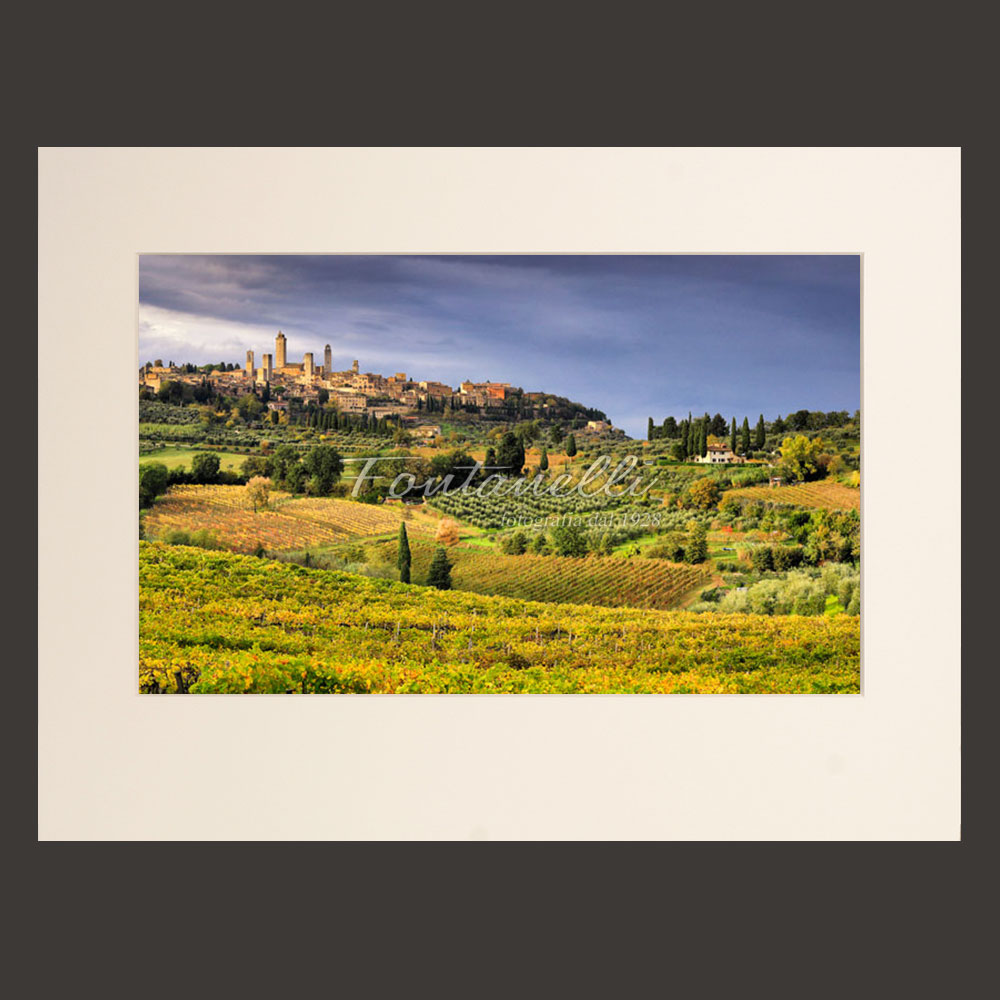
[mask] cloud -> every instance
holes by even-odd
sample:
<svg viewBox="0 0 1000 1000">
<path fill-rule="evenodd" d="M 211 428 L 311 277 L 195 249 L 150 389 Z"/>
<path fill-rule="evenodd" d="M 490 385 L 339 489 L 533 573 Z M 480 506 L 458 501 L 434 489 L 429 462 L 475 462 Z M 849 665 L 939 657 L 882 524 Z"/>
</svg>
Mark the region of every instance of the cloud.
<svg viewBox="0 0 1000 1000">
<path fill-rule="evenodd" d="M 243 361 L 247 349 L 270 352 L 278 328 L 287 334 L 291 359 L 330 343 L 338 366 L 359 358 L 362 370 L 405 371 L 415 378 L 493 379 L 564 395 L 601 409 L 633 435 L 644 434 L 646 413 L 658 421 L 669 413 L 720 411 L 729 416 L 782 413 L 802 407 L 855 409 L 859 401 L 859 258 L 846 256 L 480 255 L 395 256 L 391 255 L 151 255 L 140 261 L 140 360 Z"/>
</svg>

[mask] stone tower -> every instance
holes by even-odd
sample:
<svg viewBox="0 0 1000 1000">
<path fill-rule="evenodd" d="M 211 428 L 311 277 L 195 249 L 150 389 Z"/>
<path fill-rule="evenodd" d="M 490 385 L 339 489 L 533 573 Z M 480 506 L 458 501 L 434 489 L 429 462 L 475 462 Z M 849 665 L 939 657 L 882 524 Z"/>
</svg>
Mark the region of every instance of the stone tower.
<svg viewBox="0 0 1000 1000">
<path fill-rule="evenodd" d="M 303 371 L 304 375 L 307 379 L 311 379 L 314 374 L 314 356 L 312 352 L 304 354 L 304 360 Z"/>
<path fill-rule="evenodd" d="M 272 354 L 264 354 L 262 358 L 262 365 L 263 381 L 270 381 L 273 373 L 272 360 Z"/>
<path fill-rule="evenodd" d="M 356 374 L 359 372 L 359 363 L 357 359 L 352 362 L 352 372 Z"/>
<path fill-rule="evenodd" d="M 248 350 L 246 353 L 246 374 L 249 379 L 253 380 L 255 375 L 254 364 L 254 354 L 253 350 Z"/>
<path fill-rule="evenodd" d="M 279 369 L 286 367 L 286 338 L 280 330 L 275 341 L 275 367 Z"/>
<path fill-rule="evenodd" d="M 324 374 L 329 375 L 332 370 L 332 352 L 331 345 L 327 344 L 324 349 Z"/>
</svg>

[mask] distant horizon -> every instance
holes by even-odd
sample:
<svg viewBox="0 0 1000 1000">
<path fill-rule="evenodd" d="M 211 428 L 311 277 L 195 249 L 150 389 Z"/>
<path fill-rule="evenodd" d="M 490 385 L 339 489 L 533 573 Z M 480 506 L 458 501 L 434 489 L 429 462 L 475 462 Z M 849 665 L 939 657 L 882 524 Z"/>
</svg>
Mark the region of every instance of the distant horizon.
<svg viewBox="0 0 1000 1000">
<path fill-rule="evenodd" d="M 183 364 L 242 364 L 246 350 L 270 354 L 279 328 L 286 335 L 290 362 L 311 351 L 320 365 L 325 344 L 331 344 L 334 370 L 346 370 L 356 358 L 362 371 L 405 372 L 415 380 L 508 382 L 529 392 L 547 392 L 599 410 L 633 438 L 645 438 L 647 422 L 705 414 L 772 421 L 799 410 L 853 413 L 860 409 L 860 257 L 856 255 L 171 255 L 140 256 L 139 335 L 140 363 L 157 359 Z"/>
</svg>

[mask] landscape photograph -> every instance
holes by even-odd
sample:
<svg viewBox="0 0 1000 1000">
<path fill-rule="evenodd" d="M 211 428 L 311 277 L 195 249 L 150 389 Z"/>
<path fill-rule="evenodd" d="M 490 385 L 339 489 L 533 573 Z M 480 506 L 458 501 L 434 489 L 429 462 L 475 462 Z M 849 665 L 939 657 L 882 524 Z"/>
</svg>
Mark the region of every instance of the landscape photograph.
<svg viewBox="0 0 1000 1000">
<path fill-rule="evenodd" d="M 154 694 L 855 694 L 861 692 L 861 257 L 855 254 L 277 255 L 142 254 L 138 266 L 139 692 Z"/>
</svg>

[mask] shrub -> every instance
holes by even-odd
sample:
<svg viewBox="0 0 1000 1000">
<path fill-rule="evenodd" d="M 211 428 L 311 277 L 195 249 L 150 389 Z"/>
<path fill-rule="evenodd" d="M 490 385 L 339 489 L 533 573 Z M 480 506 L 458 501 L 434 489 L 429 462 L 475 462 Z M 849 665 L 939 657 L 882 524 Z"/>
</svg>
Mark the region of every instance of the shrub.
<svg viewBox="0 0 1000 1000">
<path fill-rule="evenodd" d="M 531 546 L 531 550 L 534 554 L 545 555 L 550 551 L 546 534 L 543 532 L 539 532 L 532 541 Z"/>
<path fill-rule="evenodd" d="M 774 569 L 775 567 L 771 546 L 757 546 L 751 552 L 751 561 L 754 569 L 762 572 Z"/>
<path fill-rule="evenodd" d="M 518 555 L 524 554 L 527 550 L 528 546 L 528 541 L 527 537 L 523 531 L 518 530 L 514 534 L 506 536 L 501 540 L 500 547 L 505 554 Z"/>
<path fill-rule="evenodd" d="M 459 542 L 459 533 L 457 523 L 450 519 L 446 518 L 441 520 L 436 533 L 435 540 L 441 545 L 453 546 Z"/>
<path fill-rule="evenodd" d="M 795 568 L 801 565 L 803 557 L 802 549 L 798 546 L 778 545 L 771 548 L 772 561 L 774 570 L 783 571 Z"/>
</svg>

